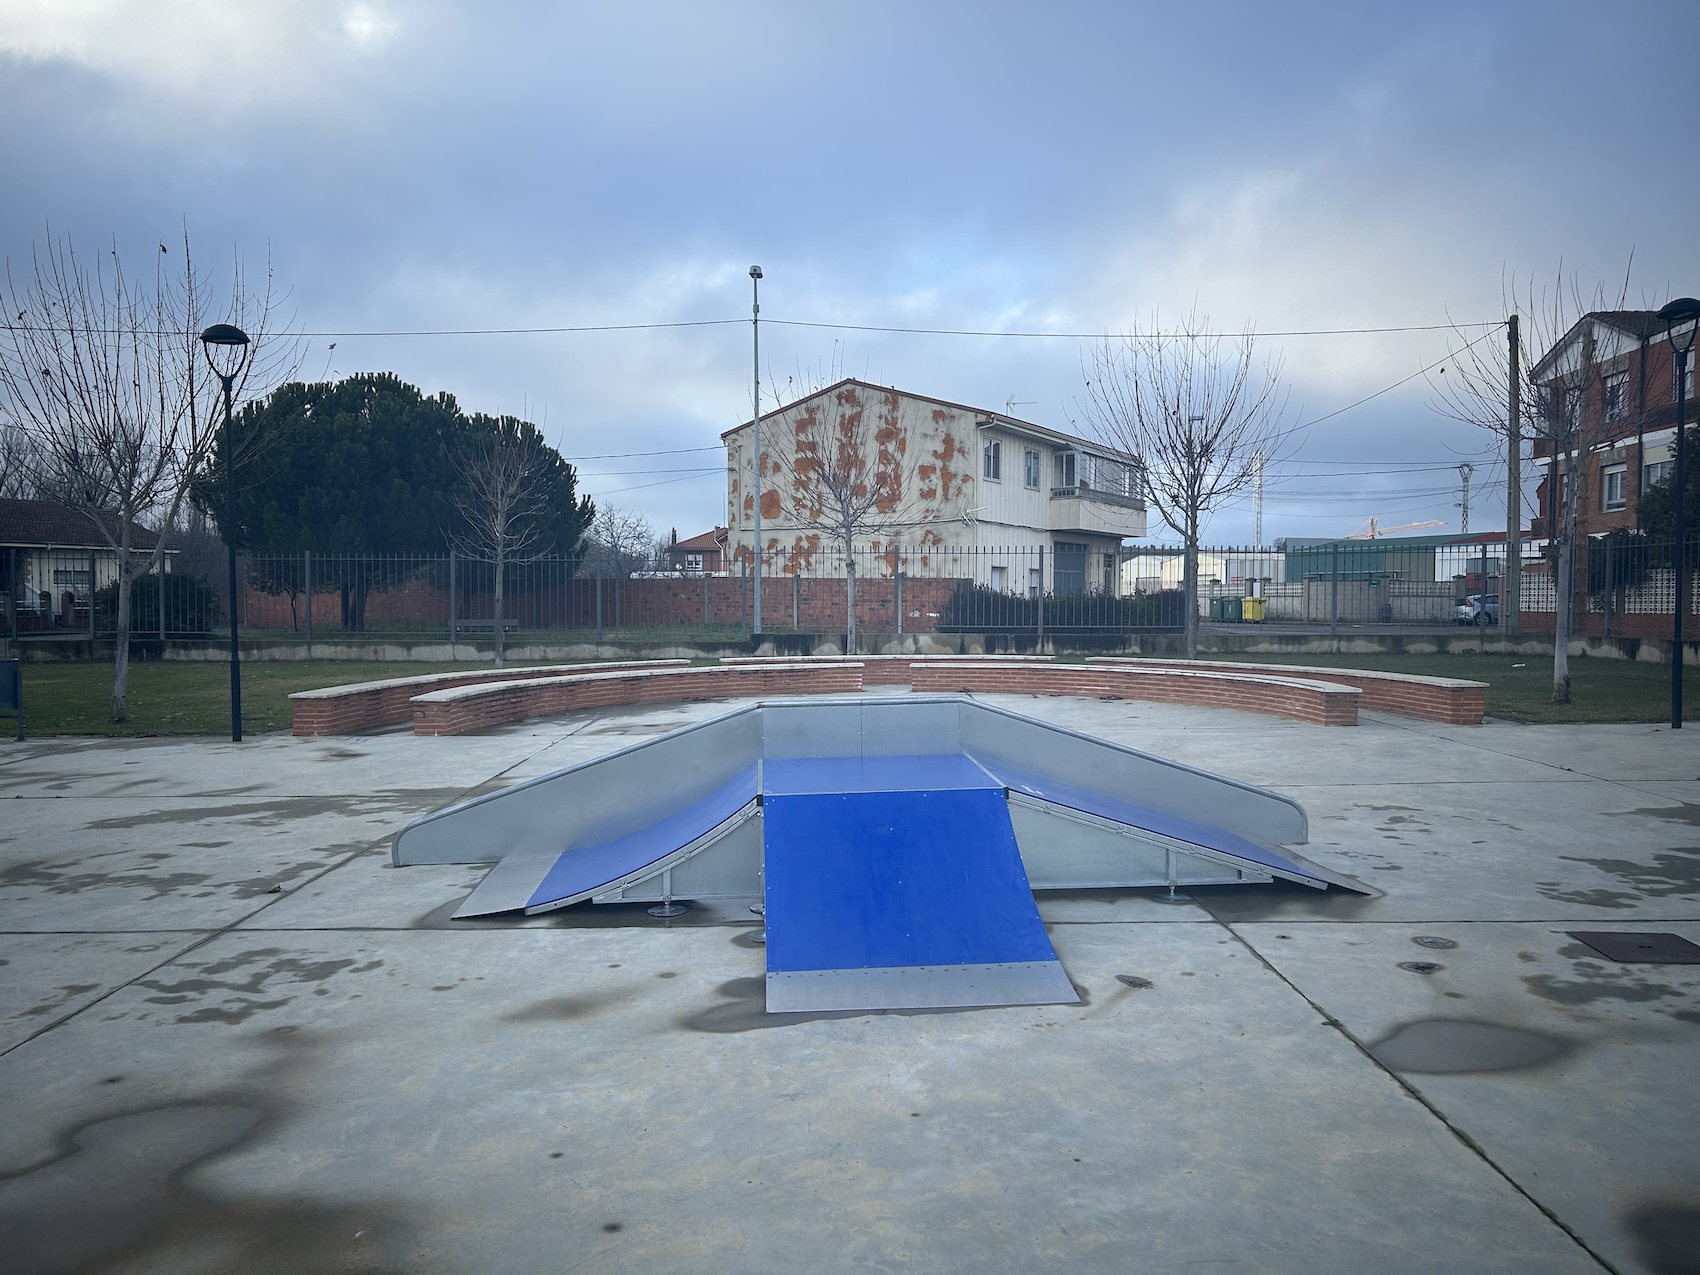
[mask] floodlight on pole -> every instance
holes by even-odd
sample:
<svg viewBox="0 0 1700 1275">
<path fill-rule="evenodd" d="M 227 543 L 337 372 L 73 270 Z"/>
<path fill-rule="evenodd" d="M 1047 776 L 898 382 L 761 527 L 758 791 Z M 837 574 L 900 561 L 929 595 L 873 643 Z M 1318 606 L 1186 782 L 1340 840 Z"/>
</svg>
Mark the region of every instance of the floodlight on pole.
<svg viewBox="0 0 1700 1275">
<path fill-rule="evenodd" d="M 1672 490 L 1674 515 L 1673 578 L 1673 635 L 1671 655 L 1671 729 L 1681 729 L 1683 714 L 1683 642 L 1686 572 L 1685 540 L 1686 536 L 1685 503 L 1686 496 L 1685 443 L 1686 374 L 1695 339 L 1696 327 L 1700 322 L 1700 300 L 1684 297 L 1672 301 L 1660 309 L 1673 355 L 1674 396 L 1676 401 L 1676 448 Z"/>
<path fill-rule="evenodd" d="M 251 353 L 249 337 L 241 328 L 221 322 L 207 328 L 200 337 L 208 364 L 222 385 L 224 405 L 223 461 L 226 479 L 226 499 L 225 538 L 227 543 L 230 622 L 231 737 L 233 742 L 241 742 L 241 695 L 238 614 L 238 582 L 235 540 L 236 523 L 232 433 L 233 429 L 232 400 L 233 384 L 244 368 Z"/>
<path fill-rule="evenodd" d="M 748 268 L 752 286 L 753 407 L 753 464 L 754 486 L 753 507 L 754 511 L 753 530 L 754 572 L 752 633 L 758 640 L 762 633 L 762 468 L 759 373 L 759 282 L 764 276 L 759 264 Z"/>
</svg>

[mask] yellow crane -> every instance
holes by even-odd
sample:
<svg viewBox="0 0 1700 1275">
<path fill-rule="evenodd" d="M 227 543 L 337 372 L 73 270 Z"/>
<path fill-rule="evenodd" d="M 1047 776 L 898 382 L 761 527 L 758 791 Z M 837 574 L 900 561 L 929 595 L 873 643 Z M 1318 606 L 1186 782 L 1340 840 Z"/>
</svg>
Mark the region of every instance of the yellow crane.
<svg viewBox="0 0 1700 1275">
<path fill-rule="evenodd" d="M 1357 540 L 1372 539 L 1393 534 L 1445 526 L 1444 520 L 1428 520 L 1409 523 L 1391 527 L 1380 527 L 1376 517 L 1370 516 L 1364 524 L 1344 538 L 1348 540 Z"/>
</svg>

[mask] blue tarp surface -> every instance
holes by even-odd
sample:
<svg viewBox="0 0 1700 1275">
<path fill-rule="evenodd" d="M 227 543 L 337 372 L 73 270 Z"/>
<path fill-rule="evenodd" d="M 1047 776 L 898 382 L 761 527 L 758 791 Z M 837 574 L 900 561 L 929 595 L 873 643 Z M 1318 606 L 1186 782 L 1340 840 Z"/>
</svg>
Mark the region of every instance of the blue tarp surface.
<svg viewBox="0 0 1700 1275">
<path fill-rule="evenodd" d="M 1228 831 L 1198 821 L 1161 813 L 1117 798 L 1030 773 L 999 762 L 982 760 L 978 762 L 1005 787 L 1032 797 L 1202 847 L 1312 881 L 1327 883 L 1328 879 L 1275 851 Z M 1207 817 L 1208 811 L 1200 811 L 1200 816 Z"/>
<path fill-rule="evenodd" d="M 716 828 L 757 797 L 757 769 L 753 765 L 729 783 L 689 806 L 640 831 L 616 839 L 563 852 L 525 905 L 534 907 L 593 892 L 676 851 Z"/>
<path fill-rule="evenodd" d="M 1001 786 L 966 786 L 941 790 L 814 793 L 764 796 L 765 888 L 768 971 L 774 972 L 1055 961 L 1022 864 Z"/>
</svg>

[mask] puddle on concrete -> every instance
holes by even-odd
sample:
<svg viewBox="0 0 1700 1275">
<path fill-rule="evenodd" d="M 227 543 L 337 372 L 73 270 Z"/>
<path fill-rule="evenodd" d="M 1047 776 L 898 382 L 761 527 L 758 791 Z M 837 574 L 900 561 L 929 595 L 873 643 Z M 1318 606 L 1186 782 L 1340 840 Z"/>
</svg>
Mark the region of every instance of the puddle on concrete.
<svg viewBox="0 0 1700 1275">
<path fill-rule="evenodd" d="M 1641 808 L 1623 812 L 1615 812 L 1615 817 L 1644 816 L 1670 822 L 1683 823 L 1700 829 L 1700 804 L 1688 803 L 1681 803 L 1677 805 L 1652 808 Z"/>
<path fill-rule="evenodd" d="M 101 1269 L 206 1269 L 219 1268 L 270 1275 L 310 1270 L 389 1269 L 404 1227 L 385 1206 L 318 1207 L 227 1198 L 207 1193 L 186 1181 L 186 1171 L 247 1139 L 262 1122 L 262 1110 L 237 1103 L 188 1103 L 112 1116 L 71 1130 L 58 1159 L 0 1180 L 0 1233 L 6 1237 L 6 1270 L 19 1273 Z"/>
<path fill-rule="evenodd" d="M 202 964 L 185 963 L 171 967 L 185 974 L 170 981 L 163 978 L 144 979 L 137 984 L 153 993 L 143 998 L 147 1003 L 186 1009 L 175 1021 L 185 1024 L 207 1023 L 240 1024 L 260 1012 L 281 1008 L 294 1000 L 294 992 L 280 995 L 277 988 L 268 986 L 273 980 L 291 984 L 322 984 L 343 973 L 365 974 L 384 966 L 380 958 L 359 965 L 353 958 L 315 961 L 284 955 L 281 948 L 248 949 L 231 957 Z M 270 999 L 258 999 L 269 990 Z M 201 1003 L 217 997 L 218 1003 Z"/>
<path fill-rule="evenodd" d="M 1586 864 L 1609 876 L 1616 877 L 1628 889 L 1563 889 L 1560 882 L 1536 882 L 1537 888 L 1544 897 L 1557 902 L 1604 908 L 1630 908 L 1641 899 L 1674 896 L 1700 897 L 1700 850 L 1677 847 L 1651 855 L 1649 862 L 1610 858 L 1593 858 L 1578 856 L 1559 856 L 1565 861 Z"/>
<path fill-rule="evenodd" d="M 1395 1071 L 1434 1074 L 1512 1070 L 1547 1062 L 1565 1054 L 1570 1048 L 1566 1042 L 1534 1032 L 1487 1023 L 1463 1020 L 1427 1019 L 1404 1024 L 1379 1043 L 1370 1046 L 1370 1053 L 1383 1065 Z"/>
<path fill-rule="evenodd" d="M 1700 1205 L 1690 1202 L 1668 1203 L 1648 1203 L 1626 1214 L 1622 1221 L 1635 1240 L 1638 1259 L 1655 1275 L 1689 1275 L 1700 1270 Z"/>
</svg>

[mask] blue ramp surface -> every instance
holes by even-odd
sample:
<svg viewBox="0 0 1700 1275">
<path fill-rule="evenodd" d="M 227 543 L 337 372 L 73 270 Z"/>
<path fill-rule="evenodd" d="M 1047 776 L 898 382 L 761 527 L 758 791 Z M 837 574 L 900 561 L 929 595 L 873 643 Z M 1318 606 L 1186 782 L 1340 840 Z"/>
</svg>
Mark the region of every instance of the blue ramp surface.
<svg viewBox="0 0 1700 1275">
<path fill-rule="evenodd" d="M 1337 878 L 1309 866 L 1304 866 L 1268 847 L 1262 846 L 1232 832 L 1178 816 L 1164 814 L 1111 796 L 1033 774 L 998 762 L 980 763 L 1008 789 L 1036 799 L 1183 842 L 1253 864 L 1275 876 L 1323 889 Z"/>
<path fill-rule="evenodd" d="M 1001 787 L 979 778 L 970 786 L 937 789 L 766 794 L 764 801 L 767 993 L 768 1012 L 1070 1003 L 1078 999 L 1044 931 L 1019 854 Z"/>
</svg>

